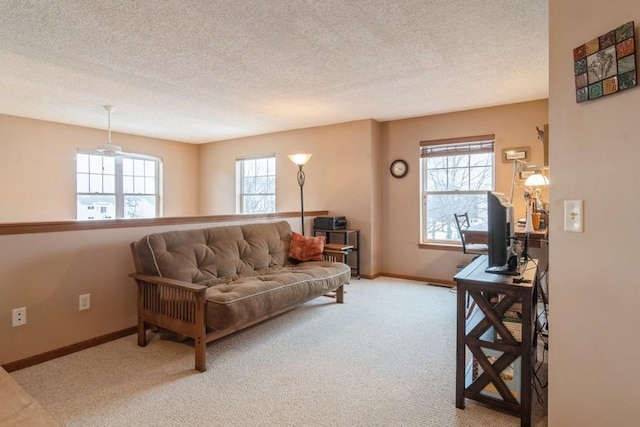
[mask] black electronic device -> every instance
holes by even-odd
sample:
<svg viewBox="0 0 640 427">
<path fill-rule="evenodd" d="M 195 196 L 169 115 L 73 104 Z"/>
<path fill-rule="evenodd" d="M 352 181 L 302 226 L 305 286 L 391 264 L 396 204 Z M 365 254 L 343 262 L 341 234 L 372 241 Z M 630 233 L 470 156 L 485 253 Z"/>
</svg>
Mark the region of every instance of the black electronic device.
<svg viewBox="0 0 640 427">
<path fill-rule="evenodd" d="M 488 226 L 488 267 L 485 271 L 491 273 L 510 275 L 519 275 L 518 260 L 513 247 L 514 225 L 514 209 L 508 198 L 504 194 L 496 192 L 487 192 Z"/>
<path fill-rule="evenodd" d="M 521 254 L 521 258 L 523 262 L 526 262 L 528 258 L 529 237 L 529 233 L 526 233 L 525 236 L 524 240 L 524 244 L 523 249 Z"/>
<path fill-rule="evenodd" d="M 337 216 L 335 217 L 316 217 L 314 220 L 314 229 L 319 230 L 343 230 L 347 228 L 347 219 L 343 216 Z"/>
</svg>

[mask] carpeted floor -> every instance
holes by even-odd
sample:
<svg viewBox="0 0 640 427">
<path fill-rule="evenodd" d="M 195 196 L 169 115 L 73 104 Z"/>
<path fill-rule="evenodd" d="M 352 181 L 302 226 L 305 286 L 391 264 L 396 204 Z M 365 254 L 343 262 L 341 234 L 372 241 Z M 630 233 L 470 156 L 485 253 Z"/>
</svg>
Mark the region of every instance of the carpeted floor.
<svg viewBox="0 0 640 427">
<path fill-rule="evenodd" d="M 467 399 L 465 411 L 455 408 L 455 291 L 412 281 L 380 278 L 374 280 L 354 280 L 347 287 L 346 303 L 341 305 L 328 298 L 319 298 L 293 311 L 214 343 L 208 344 L 208 372 L 199 373 L 193 369 L 193 347 L 155 337 L 146 348 L 137 347 L 135 335 L 12 373 L 13 377 L 64 426 L 440 426 L 520 426 L 520 419 Z M 534 395 L 533 426 L 547 426 L 546 408 L 537 403 Z"/>
</svg>

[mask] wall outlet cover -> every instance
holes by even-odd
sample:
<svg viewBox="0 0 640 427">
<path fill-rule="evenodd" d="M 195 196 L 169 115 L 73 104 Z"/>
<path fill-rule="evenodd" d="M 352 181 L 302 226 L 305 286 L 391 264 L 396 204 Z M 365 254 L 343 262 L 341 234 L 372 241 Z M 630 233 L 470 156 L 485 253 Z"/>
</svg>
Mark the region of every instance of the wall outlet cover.
<svg viewBox="0 0 640 427">
<path fill-rule="evenodd" d="M 84 294 L 79 296 L 79 311 L 81 311 L 86 310 L 90 308 L 90 294 Z"/>
<path fill-rule="evenodd" d="M 12 310 L 12 326 L 15 327 L 25 325 L 27 324 L 27 311 L 26 307 L 20 307 L 22 308 L 17 308 Z"/>
</svg>

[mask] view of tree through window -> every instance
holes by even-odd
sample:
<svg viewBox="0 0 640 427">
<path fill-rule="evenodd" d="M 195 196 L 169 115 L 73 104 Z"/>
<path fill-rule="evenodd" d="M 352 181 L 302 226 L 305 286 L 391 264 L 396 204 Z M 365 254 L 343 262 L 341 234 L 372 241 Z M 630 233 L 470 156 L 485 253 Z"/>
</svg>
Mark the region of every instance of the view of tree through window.
<svg viewBox="0 0 640 427">
<path fill-rule="evenodd" d="M 77 198 L 77 219 L 84 220 L 99 220 L 121 218 L 149 218 L 159 215 L 160 194 L 159 193 L 161 160 L 145 156 L 127 154 L 111 156 L 98 153 L 78 152 L 76 158 Z"/>
<path fill-rule="evenodd" d="M 239 212 L 244 213 L 268 213 L 275 212 L 275 192 L 276 166 L 275 155 L 243 159 L 237 161 L 237 167 L 239 171 L 240 179 L 240 207 Z"/>
<path fill-rule="evenodd" d="M 494 189 L 494 159 L 493 140 L 470 142 L 469 141 L 437 145 L 421 144 L 422 230 L 422 241 L 436 243 L 459 243 L 460 239 L 455 222 L 454 214 L 467 212 L 472 226 L 487 226 L 487 205 L 486 192 Z"/>
</svg>

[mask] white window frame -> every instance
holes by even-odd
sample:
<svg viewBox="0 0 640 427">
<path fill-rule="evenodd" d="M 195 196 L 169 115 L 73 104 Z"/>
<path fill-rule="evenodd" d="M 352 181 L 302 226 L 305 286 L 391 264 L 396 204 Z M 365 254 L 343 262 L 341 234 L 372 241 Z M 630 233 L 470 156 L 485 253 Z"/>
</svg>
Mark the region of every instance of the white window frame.
<svg viewBox="0 0 640 427">
<path fill-rule="evenodd" d="M 482 227 L 486 222 L 486 203 L 481 203 L 487 191 L 493 191 L 495 187 L 495 135 L 482 135 L 469 137 L 440 140 L 422 141 L 420 147 L 421 228 L 420 235 L 421 244 L 455 245 L 460 246 L 461 242 L 455 222 L 454 213 L 460 213 L 469 212 L 472 225 Z M 451 183 L 447 182 L 442 189 L 429 189 L 429 173 L 427 158 L 432 157 L 448 157 L 460 159 L 460 156 L 470 156 L 477 154 L 490 154 L 490 166 L 485 166 L 472 165 L 470 157 L 466 166 L 450 165 L 448 164 L 439 170 L 446 169 L 446 177 L 461 173 L 466 175 L 466 179 L 469 184 L 468 188 L 450 188 Z M 467 207 L 459 200 L 461 212 L 443 211 L 439 212 L 438 231 L 429 228 L 433 226 L 428 215 L 429 211 L 429 196 L 451 196 L 457 198 L 467 196 L 481 196 L 479 203 L 473 203 L 471 197 Z M 490 182 L 474 187 L 471 179 L 472 169 L 491 167 Z M 439 238 L 433 237 L 436 232 L 441 235 Z"/>
<path fill-rule="evenodd" d="M 276 156 L 274 153 L 236 158 L 236 212 L 240 214 L 271 213 L 276 212 L 276 180 L 277 176 L 276 169 Z M 271 205 L 272 209 L 257 211 L 251 210 L 249 205 L 246 201 L 246 197 L 272 198 L 272 203 L 266 203 Z M 264 192 L 254 192 L 256 186 L 245 186 L 245 178 L 251 179 L 252 177 L 256 180 L 261 179 L 271 181 L 266 185 L 271 187 L 272 191 Z M 252 170 L 245 170 L 252 161 L 254 164 L 261 161 L 272 162 L 272 166 L 267 165 L 266 173 L 258 175 L 258 168 L 254 166 Z"/>
<path fill-rule="evenodd" d="M 110 217 L 98 217 L 87 220 L 126 219 L 131 217 L 125 216 L 125 200 L 130 197 L 141 196 L 151 196 L 155 197 L 155 202 L 154 217 L 161 217 L 163 212 L 162 205 L 163 198 L 162 197 L 163 192 L 162 181 L 163 165 L 162 158 L 143 154 L 127 153 L 106 154 L 95 150 L 78 149 L 75 163 L 76 165 L 76 205 L 80 204 L 79 199 L 83 196 L 95 196 L 103 195 L 109 197 L 113 197 L 115 200 L 114 216 Z M 81 185 L 79 182 L 80 175 L 89 173 L 94 176 L 101 175 L 93 170 L 86 172 L 79 172 L 78 167 L 79 155 L 84 155 L 100 157 L 104 159 L 108 158 L 114 160 L 114 167 L 113 174 L 115 183 L 112 191 L 90 191 L 79 191 Z M 148 162 L 153 162 L 154 171 L 153 176 L 139 175 L 125 175 L 134 181 L 134 192 L 124 192 L 125 184 L 124 164 L 125 160 L 140 160 L 145 161 L 145 168 Z M 153 184 L 146 182 L 141 183 L 140 179 L 153 179 Z M 146 187 L 153 188 L 154 191 L 146 191 Z M 107 208 L 98 206 L 97 210 L 104 210 Z M 141 191 L 136 189 L 140 186 L 144 187 Z M 76 209 L 76 218 L 79 216 Z"/>
</svg>

